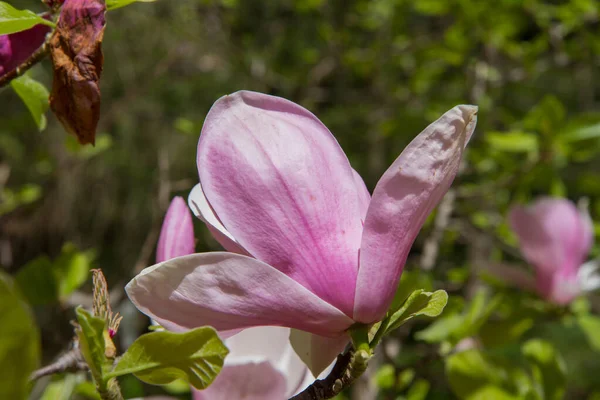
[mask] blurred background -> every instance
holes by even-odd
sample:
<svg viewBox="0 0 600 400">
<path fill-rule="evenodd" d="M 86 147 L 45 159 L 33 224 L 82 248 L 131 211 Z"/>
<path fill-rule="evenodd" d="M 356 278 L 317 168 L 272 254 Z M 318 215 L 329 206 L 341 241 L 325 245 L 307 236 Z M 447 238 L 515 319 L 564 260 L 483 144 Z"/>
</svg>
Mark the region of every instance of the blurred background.
<svg viewBox="0 0 600 400">
<path fill-rule="evenodd" d="M 22 291 L 33 307 L 41 334 L 43 363 L 48 363 L 68 347 L 72 334 L 73 305 L 89 302 L 91 286 L 90 268 L 103 268 L 114 298 L 113 304 L 125 317 L 118 339 L 123 349 L 148 327 L 149 321 L 132 308 L 122 289 L 135 273 L 154 263 L 155 246 L 166 207 L 173 195 L 185 196 L 197 181 L 196 146 L 203 120 L 214 100 L 242 88 L 281 96 L 307 107 L 329 127 L 371 190 L 383 172 L 417 133 L 455 104 L 467 103 L 479 105 L 479 121 L 460 174 L 438 212 L 431 216 L 415 243 L 402 283 L 449 291 L 451 300 L 442 317 L 433 322 L 420 318 L 404 326 L 385 342 L 365 378 L 341 399 L 560 399 L 600 399 L 600 324 L 598 299 L 592 295 L 560 308 L 548 305 L 535 295 L 513 289 L 486 274 L 488 264 L 507 261 L 527 269 L 505 218 L 510 204 L 529 202 L 540 195 L 562 196 L 588 206 L 592 218 L 600 223 L 600 8 L 595 0 L 546 1 L 534 0 L 285 0 L 276 2 L 253 0 L 163 0 L 152 3 L 140 3 L 108 13 L 103 46 L 105 61 L 101 82 L 102 112 L 95 147 L 79 145 L 49 113 L 47 130 L 39 132 L 27 109 L 11 89 L 0 90 L 0 265 L 18 281 L 27 282 Z M 128 397 L 165 392 L 164 388 L 145 386 L 133 378 L 121 382 Z M 203 225 L 196 220 L 197 251 L 220 249 Z M 50 87 L 52 74 L 48 59 L 30 73 Z M 42 11 L 38 0 L 18 0 L 18 7 Z M 86 397 L 85 387 L 74 380 L 69 395 Z M 186 399 L 185 387 L 173 385 L 166 391 Z M 37 385 L 32 396 L 42 397 L 49 379 Z M 52 382 L 65 393 L 65 381 L 58 377 Z M 598 257 L 600 247 L 595 246 L 589 258 Z M 481 398 L 480 387 L 492 388 Z"/>
</svg>

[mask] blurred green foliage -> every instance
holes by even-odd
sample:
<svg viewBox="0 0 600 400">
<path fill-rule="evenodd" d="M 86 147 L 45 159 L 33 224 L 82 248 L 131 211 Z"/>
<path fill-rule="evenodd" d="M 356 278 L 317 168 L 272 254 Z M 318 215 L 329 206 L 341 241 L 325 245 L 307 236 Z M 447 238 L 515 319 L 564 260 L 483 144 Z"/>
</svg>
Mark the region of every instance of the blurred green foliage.
<svg viewBox="0 0 600 400">
<path fill-rule="evenodd" d="M 225 0 L 166 0 L 134 5 L 108 14 L 104 42 L 105 66 L 101 84 L 103 104 L 96 147 L 80 147 L 51 115 L 42 133 L 13 90 L 0 91 L 0 264 L 21 282 L 24 294 L 34 305 L 71 294 L 84 280 L 92 260 L 106 272 L 111 287 L 120 288 L 137 270 L 153 263 L 153 247 L 167 202 L 176 194 L 185 195 L 197 181 L 195 148 L 204 117 L 215 99 L 242 88 L 283 96 L 309 108 L 329 127 L 372 190 L 379 176 L 418 132 L 450 107 L 463 102 L 480 106 L 478 126 L 453 189 L 456 198 L 451 207 L 451 217 L 438 242 L 434 269 L 419 269 L 424 243 L 436 229 L 435 215 L 429 218 L 410 255 L 394 306 L 401 305 L 414 288 L 447 290 L 451 297 L 443 315 L 433 323 L 418 318 L 400 327 L 382 346 L 381 368 L 372 367 L 373 384 L 380 399 L 515 398 L 598 398 L 600 387 L 597 376 L 600 342 L 600 301 L 596 295 L 564 309 L 546 304 L 534 296 L 482 278 L 488 264 L 504 261 L 523 264 L 504 216 L 512 203 L 525 203 L 540 195 L 564 196 L 588 205 L 598 233 L 600 229 L 600 87 L 597 72 L 600 61 L 599 6 L 595 0 L 330 0 L 285 0 L 277 2 Z M 59 336 L 52 344 L 69 342 L 55 320 L 38 319 L 47 338 Z M 97 257 L 72 249 L 70 258 L 85 257 L 77 267 L 62 259 L 66 241 L 82 249 L 93 249 Z M 200 223 L 197 230 L 199 251 L 220 248 Z M 29 74 L 49 86 L 51 74 L 47 61 Z M 137 336 L 148 323 L 144 321 L 123 326 Z M 42 10 L 36 0 L 22 0 L 18 7 Z M 46 359 L 62 349 L 45 346 Z M 141 395 L 139 386 L 131 385 L 131 395 Z M 69 313 L 59 324 L 68 324 Z M 597 245 L 591 255 L 600 255 Z M 397 354 L 388 349 L 399 346 Z"/>
</svg>

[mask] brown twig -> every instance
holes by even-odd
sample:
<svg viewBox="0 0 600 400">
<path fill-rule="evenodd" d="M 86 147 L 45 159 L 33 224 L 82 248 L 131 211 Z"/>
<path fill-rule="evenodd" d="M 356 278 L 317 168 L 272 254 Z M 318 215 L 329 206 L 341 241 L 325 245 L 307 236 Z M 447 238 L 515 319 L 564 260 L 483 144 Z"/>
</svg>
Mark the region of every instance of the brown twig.
<svg viewBox="0 0 600 400">
<path fill-rule="evenodd" d="M 353 353 L 352 351 L 348 351 L 343 354 L 338 355 L 336 363 L 330 374 L 325 379 L 317 380 L 303 391 L 288 400 L 317 400 L 330 399 L 339 393 L 343 388 L 339 388 L 338 379 L 341 383 L 341 380 L 345 375 L 346 370 L 350 364 Z"/>
<path fill-rule="evenodd" d="M 37 50 L 26 60 L 16 68 L 4 75 L 0 77 L 0 88 L 1 88 L 9 84 L 12 80 L 21 76 L 27 71 L 34 66 L 44 59 L 49 53 L 49 47 L 47 42 L 46 42 Z"/>
<path fill-rule="evenodd" d="M 83 359 L 80 351 L 76 348 L 69 351 L 61 356 L 54 362 L 33 372 L 30 377 L 30 381 L 35 381 L 44 376 L 67 372 L 87 371 L 88 367 L 86 362 Z"/>
<path fill-rule="evenodd" d="M 288 400 L 320 400 L 331 399 L 348 387 L 360 377 L 365 372 L 368 362 L 372 354 L 364 350 L 355 351 L 353 348 L 350 348 L 342 354 L 338 355 L 336 363 L 331 372 L 325 379 L 317 380 L 300 393 Z"/>
</svg>

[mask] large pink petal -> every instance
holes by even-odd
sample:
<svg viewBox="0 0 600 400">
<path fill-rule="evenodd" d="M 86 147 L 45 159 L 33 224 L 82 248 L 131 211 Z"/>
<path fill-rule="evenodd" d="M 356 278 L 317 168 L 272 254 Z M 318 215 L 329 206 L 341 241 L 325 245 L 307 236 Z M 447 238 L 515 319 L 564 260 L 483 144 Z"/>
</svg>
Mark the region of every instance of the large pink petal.
<svg viewBox="0 0 600 400">
<path fill-rule="evenodd" d="M 587 215 L 583 215 L 571 201 L 562 199 L 542 198 L 534 203 L 531 207 L 525 208 L 517 206 L 512 208 L 509 218 L 512 229 L 517 234 L 521 250 L 525 258 L 535 267 L 539 274 L 552 275 L 559 272 L 574 276 L 578 268 L 583 262 L 590 249 L 592 242 L 592 235 L 591 224 Z"/>
<path fill-rule="evenodd" d="M 251 255 L 275 267 L 348 315 L 352 314 L 361 232 L 360 207 L 352 168 L 337 142 L 325 126 L 311 113 L 298 105 L 284 99 L 258 93 L 242 91 L 222 98 L 212 107 L 205 121 L 199 142 L 197 162 L 201 184 L 208 201 L 226 228 Z"/>
<path fill-rule="evenodd" d="M 248 253 L 242 248 L 229 231 L 223 226 L 221 222 L 215 214 L 213 209 L 209 204 L 199 183 L 192 190 L 188 197 L 188 204 L 195 216 L 204 222 L 214 238 L 222 245 L 225 250 L 240 254 L 248 255 Z"/>
<path fill-rule="evenodd" d="M 325 335 L 336 335 L 348 328 L 354 322 L 339 310 L 321 299 L 289 277 L 272 267 L 252 258 L 232 253 L 216 252 L 190 255 L 173 259 L 145 269 L 126 286 L 128 296 L 138 309 L 168 329 L 177 331 L 208 325 L 222 331 L 267 325 L 291 327 Z"/>
<path fill-rule="evenodd" d="M 193 225 L 190 212 L 187 205 L 182 197 L 174 197 L 165 216 L 158 241 L 156 259 L 157 263 L 173 258 L 194 253 L 195 251 L 195 243 Z"/>
<path fill-rule="evenodd" d="M 346 345 L 350 342 L 350 338 L 346 332 L 336 337 L 325 337 L 300 330 L 292 329 L 290 335 L 290 341 L 293 348 L 300 358 L 308 367 L 314 376 L 319 376 L 336 358 L 345 349 Z"/>
<path fill-rule="evenodd" d="M 384 316 L 392 300 L 405 262 L 411 247 L 426 218 L 448 190 L 458 170 L 464 147 L 472 134 L 476 124 L 477 107 L 461 105 L 453 108 L 429 126 L 410 143 L 379 180 L 370 203 L 363 232 L 360 254 L 360 265 L 357 282 L 354 320 L 366 323 L 378 321 Z"/>
<path fill-rule="evenodd" d="M 286 392 L 286 382 L 284 376 L 267 361 L 257 363 L 249 363 L 224 367 L 213 383 L 207 388 L 201 391 L 193 389 L 193 400 L 283 400 L 287 399 Z"/>
</svg>

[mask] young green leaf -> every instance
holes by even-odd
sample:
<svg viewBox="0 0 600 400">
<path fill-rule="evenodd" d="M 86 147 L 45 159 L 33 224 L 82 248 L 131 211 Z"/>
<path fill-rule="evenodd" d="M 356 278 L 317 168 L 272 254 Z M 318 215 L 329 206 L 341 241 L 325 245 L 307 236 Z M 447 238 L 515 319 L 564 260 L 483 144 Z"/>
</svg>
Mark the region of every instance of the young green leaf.
<svg viewBox="0 0 600 400">
<path fill-rule="evenodd" d="M 506 400 L 510 399 L 515 400 L 521 398 L 517 394 L 510 391 L 512 384 L 512 379 L 518 376 L 520 370 L 511 371 L 509 367 L 503 364 L 497 360 L 476 349 L 472 349 L 454 354 L 446 358 L 445 368 L 448 381 L 452 390 L 460 399 L 475 400 L 493 399 Z"/>
<path fill-rule="evenodd" d="M 58 287 L 53 269 L 53 265 L 47 256 L 41 256 L 31 261 L 21 268 L 15 276 L 15 280 L 21 292 L 31 305 L 41 305 L 54 303 L 58 301 Z"/>
<path fill-rule="evenodd" d="M 0 399 L 25 399 L 27 395 L 27 390 L 29 375 L 39 366 L 40 352 L 40 347 L 39 333 L 34 321 L 32 314 L 18 292 L 10 277 L 0 272 L 0 394 Z"/>
<path fill-rule="evenodd" d="M 92 316 L 90 313 L 81 307 L 77 307 L 76 312 L 77 319 L 79 326 L 76 330 L 82 355 L 87 363 L 96 383 L 100 383 L 104 382 L 104 369 L 108 362 L 105 356 L 105 348 L 104 331 L 106 327 L 106 320 Z"/>
<path fill-rule="evenodd" d="M 33 12 L 29 10 L 18 10 L 6 2 L 0 1 L 0 35 L 13 33 L 26 30 L 38 24 L 43 24 L 51 26 L 55 26 L 52 22 L 44 19 Z"/>
<path fill-rule="evenodd" d="M 122 357 L 113 371 L 106 376 L 117 376 L 132 373 L 141 380 L 148 383 L 162 385 L 167 384 L 177 379 L 184 379 L 197 389 L 206 388 L 214 379 L 221 369 L 228 350 L 219 338 L 215 330 L 209 327 L 202 327 L 183 333 L 175 333 L 166 331 L 152 332 L 141 336 L 133 343 Z"/>
<path fill-rule="evenodd" d="M 106 0 L 106 2 L 107 10 L 111 10 L 123 7 L 131 4 L 137 2 L 153 2 L 157 0 Z"/>
<path fill-rule="evenodd" d="M 448 300 L 448 295 L 444 290 L 440 290 L 433 292 L 426 292 L 421 289 L 414 291 L 406 300 L 400 309 L 393 313 L 389 318 L 385 332 L 389 332 L 397 328 L 413 317 L 423 315 L 431 317 L 439 316 L 442 312 Z"/>
<path fill-rule="evenodd" d="M 551 400 L 558 400 L 564 397 L 566 386 L 566 372 L 564 362 L 556 350 L 549 342 L 538 339 L 531 339 L 522 346 L 522 352 L 530 364 L 532 370 L 533 380 L 538 384 L 532 386 L 538 390 L 539 398 Z"/>
<path fill-rule="evenodd" d="M 44 130 L 47 123 L 45 113 L 49 107 L 49 92 L 43 84 L 33 79 L 26 75 L 24 75 L 11 81 L 11 86 L 27 107 L 40 131 Z"/>
</svg>

